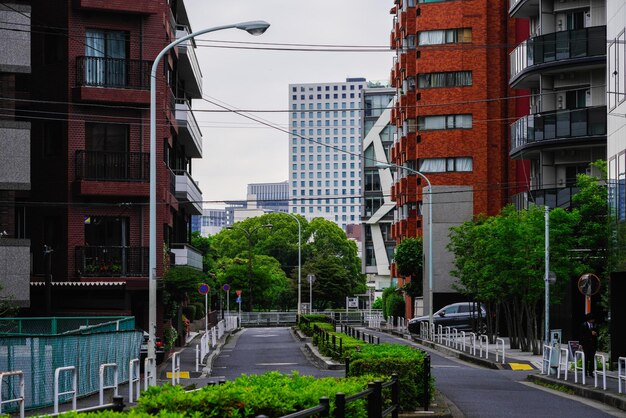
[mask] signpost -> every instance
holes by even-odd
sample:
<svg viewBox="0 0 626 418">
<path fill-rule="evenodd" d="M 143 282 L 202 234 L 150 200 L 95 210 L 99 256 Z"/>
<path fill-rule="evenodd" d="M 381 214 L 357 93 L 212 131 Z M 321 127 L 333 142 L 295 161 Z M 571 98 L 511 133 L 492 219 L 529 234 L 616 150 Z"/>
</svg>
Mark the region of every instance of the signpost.
<svg viewBox="0 0 626 418">
<path fill-rule="evenodd" d="M 208 335 L 208 296 L 210 289 L 210 288 L 207 284 L 203 283 L 199 285 L 198 290 L 199 293 L 204 295 L 205 297 L 205 335 Z"/>
<path fill-rule="evenodd" d="M 241 327 L 241 307 L 242 301 L 241 297 L 242 291 L 240 290 L 236 290 L 237 297 L 236 301 L 239 305 L 239 323 Z"/>
</svg>

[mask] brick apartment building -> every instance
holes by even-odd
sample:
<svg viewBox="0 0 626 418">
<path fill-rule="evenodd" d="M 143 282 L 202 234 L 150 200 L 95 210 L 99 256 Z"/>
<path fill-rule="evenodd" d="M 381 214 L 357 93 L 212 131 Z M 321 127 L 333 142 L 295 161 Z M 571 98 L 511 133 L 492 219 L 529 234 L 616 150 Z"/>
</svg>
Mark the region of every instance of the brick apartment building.
<svg viewBox="0 0 626 418">
<path fill-rule="evenodd" d="M 176 38 L 189 33 L 189 23 L 183 0 L 138 0 L 130 1 L 32 1 L 32 68 L 29 103 L 23 114 L 32 122 L 32 184 L 30 197 L 24 201 L 24 235 L 31 240 L 31 315 L 42 314 L 47 307 L 52 315 L 135 315 L 138 326 L 146 327 L 148 318 L 149 132 L 150 68 L 159 51 Z M 161 277 L 167 263 L 188 264 L 201 268 L 201 256 L 190 245 L 191 215 L 201 214 L 201 193 L 192 177 L 192 160 L 202 156 L 202 138 L 191 108 L 191 100 L 202 96 L 202 77 L 191 41 L 178 46 L 162 61 L 157 80 L 157 255 L 157 277 Z M 47 292 L 51 292 L 51 307 L 46 302 Z M 44 246 L 53 251 L 44 255 Z"/>
<path fill-rule="evenodd" d="M 435 310 L 460 298 L 451 287 L 454 280 L 450 275 L 452 256 L 447 250 L 449 228 L 480 214 L 495 215 L 509 200 L 509 187 L 514 180 L 514 168 L 508 159 L 508 51 L 505 46 L 513 42 L 509 35 L 508 2 L 496 0 L 438 1 L 395 0 L 391 12 L 394 16 L 391 45 L 397 53 L 391 73 L 391 84 L 397 89 L 396 102 L 390 118 L 397 128 L 397 135 L 390 153 L 390 162 L 408 169 L 395 171 L 391 194 L 397 206 L 391 235 L 399 242 L 408 237 L 423 236 L 428 261 L 427 231 L 429 195 L 422 192 L 427 182 L 408 170 L 418 170 L 432 182 L 433 226 L 433 304 Z M 428 311 L 428 279 L 424 275 L 424 312 Z M 412 307 L 407 303 L 407 317 L 413 317 Z M 404 282 L 401 277 L 397 286 L 402 286 Z"/>
</svg>

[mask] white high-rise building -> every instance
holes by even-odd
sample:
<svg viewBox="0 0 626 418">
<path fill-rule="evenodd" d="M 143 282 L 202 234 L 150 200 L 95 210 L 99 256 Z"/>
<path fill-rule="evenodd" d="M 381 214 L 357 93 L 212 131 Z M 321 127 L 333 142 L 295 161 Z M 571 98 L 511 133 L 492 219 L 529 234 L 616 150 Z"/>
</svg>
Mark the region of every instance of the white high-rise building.
<svg viewBox="0 0 626 418">
<path fill-rule="evenodd" d="M 290 198 L 289 209 L 291 213 L 303 215 L 309 220 L 318 217 L 323 217 L 336 223 L 345 230 L 348 224 L 360 223 L 361 189 L 361 151 L 360 92 L 367 84 L 365 78 L 348 78 L 345 82 L 289 84 L 289 106 L 291 110 L 289 121 L 291 132 L 289 143 L 289 192 Z"/>
</svg>

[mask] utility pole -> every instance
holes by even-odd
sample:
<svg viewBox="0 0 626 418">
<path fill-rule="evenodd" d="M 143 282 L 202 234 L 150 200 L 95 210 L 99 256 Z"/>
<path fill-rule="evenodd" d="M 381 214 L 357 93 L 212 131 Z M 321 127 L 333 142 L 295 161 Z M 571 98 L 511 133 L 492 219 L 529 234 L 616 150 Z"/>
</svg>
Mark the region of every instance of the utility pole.
<svg viewBox="0 0 626 418">
<path fill-rule="evenodd" d="M 550 273 L 549 269 L 550 253 L 549 236 L 550 238 L 549 229 L 549 207 L 545 205 L 545 215 L 544 213 L 545 221 L 545 251 L 545 269 L 544 273 L 545 295 L 545 308 L 544 341 L 545 345 L 549 343 L 549 339 L 550 307 Z"/>
</svg>

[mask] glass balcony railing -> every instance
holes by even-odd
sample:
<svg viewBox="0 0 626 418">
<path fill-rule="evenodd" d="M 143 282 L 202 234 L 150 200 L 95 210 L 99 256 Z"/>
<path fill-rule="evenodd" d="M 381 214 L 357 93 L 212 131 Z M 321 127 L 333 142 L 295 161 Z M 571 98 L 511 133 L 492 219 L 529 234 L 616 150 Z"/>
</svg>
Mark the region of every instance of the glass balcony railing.
<svg viewBox="0 0 626 418">
<path fill-rule="evenodd" d="M 576 187 L 566 187 L 562 188 L 538 189 L 520 193 L 512 196 L 511 201 L 518 210 L 528 209 L 529 205 L 533 204 L 541 206 L 547 206 L 551 208 L 555 208 L 570 209 L 572 206 L 572 199 L 574 195 L 578 193 L 580 189 Z"/>
<path fill-rule="evenodd" d="M 148 258 L 149 254 L 148 247 L 104 246 L 80 246 L 75 248 L 75 256 L 76 270 L 79 275 L 85 277 L 147 276 L 148 270 Z"/>
<path fill-rule="evenodd" d="M 607 121 L 606 106 L 598 106 L 578 109 L 567 109 L 535 114 L 522 117 L 511 125 L 511 152 L 532 143 L 548 140 L 588 137 L 607 135 Z"/>
<path fill-rule="evenodd" d="M 81 56 L 76 58 L 76 86 L 141 89 L 146 90 L 150 89 L 150 72 L 153 61 L 135 60 L 120 58 L 98 57 Z"/>
<path fill-rule="evenodd" d="M 75 155 L 75 175 L 77 180 L 110 181 L 120 181 L 124 182 L 149 181 L 149 153 L 137 153 L 92 151 L 78 150 Z"/>
<path fill-rule="evenodd" d="M 512 79 L 529 67 L 536 65 L 571 59 L 606 55 L 606 26 L 596 26 L 587 28 L 555 32 L 531 38 L 517 46 L 510 54 L 511 68 L 510 78 Z"/>
</svg>

